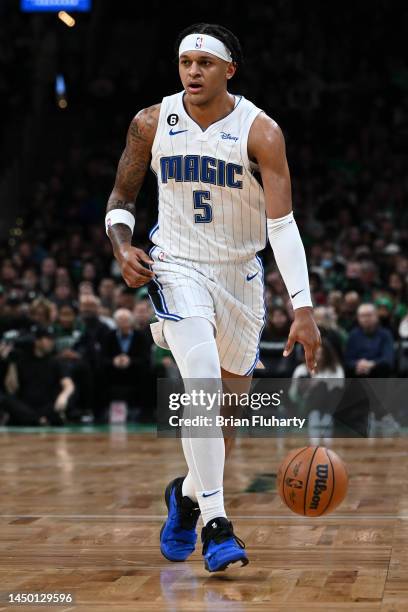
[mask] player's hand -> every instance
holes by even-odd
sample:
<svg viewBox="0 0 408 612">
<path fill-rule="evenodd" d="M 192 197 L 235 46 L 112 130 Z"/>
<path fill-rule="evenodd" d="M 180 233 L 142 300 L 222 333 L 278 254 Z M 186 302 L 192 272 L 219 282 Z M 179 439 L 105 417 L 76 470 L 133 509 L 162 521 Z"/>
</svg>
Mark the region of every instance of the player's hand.
<svg viewBox="0 0 408 612">
<path fill-rule="evenodd" d="M 319 330 L 314 320 L 312 308 L 300 308 L 295 310 L 295 318 L 291 326 L 288 339 L 283 354 L 284 357 L 289 356 L 293 350 L 295 343 L 298 342 L 303 345 L 305 353 L 305 359 L 308 370 L 314 374 L 317 366 L 316 357 L 317 351 L 321 344 L 321 338 Z"/>
<path fill-rule="evenodd" d="M 122 276 L 128 286 L 132 288 L 137 288 L 149 282 L 154 277 L 154 273 L 145 266 L 155 263 L 142 249 L 127 245 L 121 248 L 118 258 L 118 262 L 121 269 Z"/>
</svg>

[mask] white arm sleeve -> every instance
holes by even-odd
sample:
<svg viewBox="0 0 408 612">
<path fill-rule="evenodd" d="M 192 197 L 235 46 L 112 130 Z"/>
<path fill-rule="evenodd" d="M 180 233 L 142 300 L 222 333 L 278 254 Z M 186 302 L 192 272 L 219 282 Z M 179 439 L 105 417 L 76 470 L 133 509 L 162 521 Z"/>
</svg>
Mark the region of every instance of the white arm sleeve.
<svg viewBox="0 0 408 612">
<path fill-rule="evenodd" d="M 267 219 L 268 236 L 275 258 L 278 267 L 291 299 L 294 310 L 295 309 L 312 305 L 305 251 L 297 225 L 292 212 L 285 216 L 277 219 Z"/>
</svg>

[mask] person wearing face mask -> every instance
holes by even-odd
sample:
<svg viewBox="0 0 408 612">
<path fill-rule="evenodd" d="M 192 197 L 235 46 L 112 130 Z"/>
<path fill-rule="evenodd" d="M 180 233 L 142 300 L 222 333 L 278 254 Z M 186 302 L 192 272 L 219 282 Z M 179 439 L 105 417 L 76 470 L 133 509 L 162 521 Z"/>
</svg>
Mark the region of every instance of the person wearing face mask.
<svg viewBox="0 0 408 612">
<path fill-rule="evenodd" d="M 394 304 L 391 298 L 385 295 L 376 298 L 375 303 L 377 310 L 380 323 L 383 327 L 390 330 L 394 338 L 397 338 L 397 330 L 395 325 L 394 310 Z"/>
</svg>

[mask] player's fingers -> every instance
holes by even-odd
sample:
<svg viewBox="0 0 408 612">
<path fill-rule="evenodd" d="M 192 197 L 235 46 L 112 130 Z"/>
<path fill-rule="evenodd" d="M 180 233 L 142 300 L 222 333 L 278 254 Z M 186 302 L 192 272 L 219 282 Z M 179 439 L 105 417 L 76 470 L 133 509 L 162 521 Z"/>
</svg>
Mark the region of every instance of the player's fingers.
<svg viewBox="0 0 408 612">
<path fill-rule="evenodd" d="M 124 272 L 127 273 L 135 273 L 146 278 L 146 279 L 150 279 L 154 277 L 154 273 L 150 270 L 144 267 L 139 261 L 135 260 L 134 261 L 125 263 L 125 267 Z"/>
<path fill-rule="evenodd" d="M 137 288 L 142 286 L 149 282 L 150 279 L 148 279 L 139 275 L 135 274 L 131 274 L 127 275 L 124 275 L 123 277 L 128 287 L 133 288 Z"/>
<path fill-rule="evenodd" d="M 127 284 L 132 287 L 137 287 L 147 283 L 151 281 L 151 277 L 140 273 L 139 270 L 143 272 L 150 272 L 139 264 L 139 269 L 135 270 L 133 267 L 127 266 L 122 269 L 122 275 Z"/>
<path fill-rule="evenodd" d="M 154 273 L 148 269 L 147 264 L 153 263 L 144 252 L 140 249 L 133 248 L 127 255 L 124 261 L 122 261 L 122 272 L 123 272 L 130 268 L 131 269 L 140 274 L 140 269 L 146 270 L 148 271 L 148 275 L 151 279 L 154 275 Z M 147 257 L 146 265 L 142 262 L 142 257 L 140 254 Z"/>
<path fill-rule="evenodd" d="M 141 260 L 147 264 L 153 264 L 154 262 L 142 249 L 138 249 L 137 252 L 138 256 Z"/>
<path fill-rule="evenodd" d="M 295 339 L 293 336 L 289 335 L 288 339 L 283 352 L 283 356 L 286 357 L 290 355 L 294 347 L 295 343 Z"/>
<path fill-rule="evenodd" d="M 144 264 L 140 262 L 136 254 L 132 254 L 132 255 L 133 256 L 126 260 L 122 263 L 122 271 L 131 270 L 138 273 L 141 269 L 151 273 L 149 275 L 153 276 L 153 273 Z"/>
<path fill-rule="evenodd" d="M 310 372 L 314 372 L 317 366 L 315 355 L 315 352 L 310 345 L 304 345 L 305 357 L 306 365 L 308 369 Z"/>
</svg>

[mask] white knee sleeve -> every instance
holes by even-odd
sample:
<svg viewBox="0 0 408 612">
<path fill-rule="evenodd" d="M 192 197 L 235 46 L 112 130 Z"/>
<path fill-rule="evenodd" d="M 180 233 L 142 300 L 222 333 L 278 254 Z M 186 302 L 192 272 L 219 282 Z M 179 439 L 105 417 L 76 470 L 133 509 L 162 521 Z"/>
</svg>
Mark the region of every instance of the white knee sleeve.
<svg viewBox="0 0 408 612">
<path fill-rule="evenodd" d="M 208 379 L 221 377 L 221 370 L 218 352 L 214 336 L 214 330 L 212 324 L 207 319 L 200 317 L 192 317 L 177 321 L 165 320 L 163 327 L 163 332 L 166 340 L 172 352 L 181 374 L 183 378 Z"/>
</svg>

